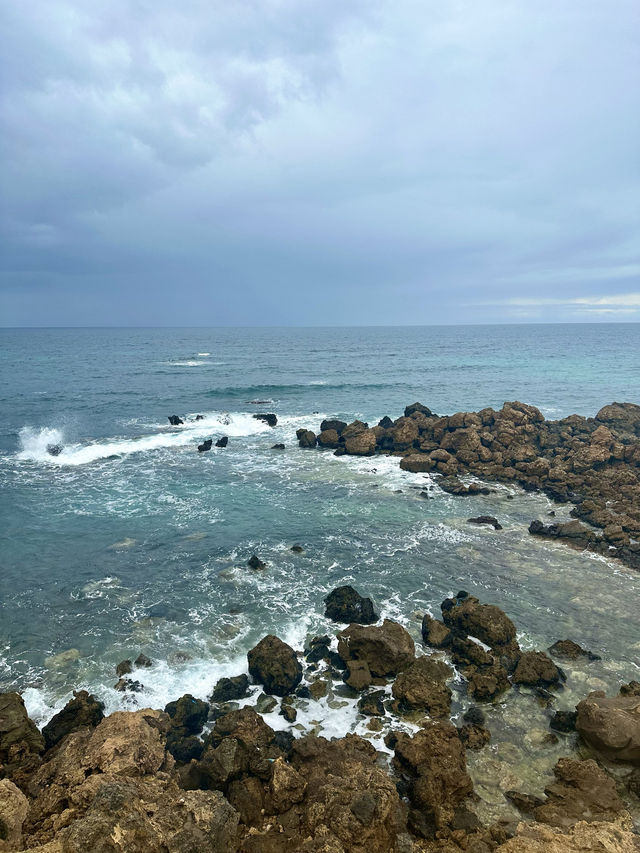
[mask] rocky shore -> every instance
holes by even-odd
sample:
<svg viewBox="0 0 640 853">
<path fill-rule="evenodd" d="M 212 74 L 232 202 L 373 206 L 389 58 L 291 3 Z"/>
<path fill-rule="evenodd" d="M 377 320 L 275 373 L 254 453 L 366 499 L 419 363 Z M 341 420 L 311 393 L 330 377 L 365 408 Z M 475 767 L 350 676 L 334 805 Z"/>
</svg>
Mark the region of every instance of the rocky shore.
<svg viewBox="0 0 640 853">
<path fill-rule="evenodd" d="M 442 489 L 454 495 L 486 493 L 488 483 L 514 483 L 529 491 L 542 491 L 556 502 L 574 504 L 571 513 L 575 521 L 547 524 L 533 518 L 528 532 L 553 539 L 620 560 L 629 567 L 640 568 L 640 406 L 632 403 L 613 403 L 602 408 L 593 419 L 574 415 L 555 421 L 547 421 L 536 407 L 517 402 L 508 402 L 498 411 L 491 408 L 440 417 L 419 402 L 406 407 L 403 416 L 394 420 L 385 416 L 375 427 L 357 420 L 349 424 L 336 419 L 321 422 L 318 433 L 303 428 L 297 432 L 300 447 L 330 449 L 337 455 L 372 456 L 378 454 L 399 456 L 403 470 L 436 475 Z M 471 475 L 484 481 L 464 484 L 458 477 Z"/>
<path fill-rule="evenodd" d="M 378 619 L 373 602 L 348 586 L 335 589 L 326 599 L 326 617 L 335 623 L 335 634 L 311 637 L 300 652 L 270 634 L 247 653 L 247 672 L 217 681 L 208 702 L 186 695 L 159 710 L 148 709 L 104 715 L 101 703 L 81 690 L 40 732 L 29 718 L 19 693 L 0 693 L 0 851 L 175 853 L 437 853 L 630 853 L 640 850 L 640 841 L 629 810 L 640 815 L 640 682 L 623 683 L 617 696 L 592 691 L 571 711 L 549 713 L 548 740 L 578 736 L 581 753 L 559 758 L 539 797 L 532 790 L 506 790 L 505 795 L 520 815 L 488 823 L 480 820 L 467 755 L 491 748 L 485 711 L 514 691 L 524 703 L 548 702 L 563 689 L 569 662 L 596 658 L 569 639 L 558 640 L 547 650 L 521 650 L 515 625 L 505 612 L 462 591 L 441 603 L 441 618 L 423 615 L 420 644 L 397 622 Z M 329 694 L 354 696 L 372 734 L 386 725 L 383 753 L 369 739 L 348 732 L 332 741 L 295 725 L 298 712 Z M 452 687 L 465 695 L 466 712 L 452 721 Z M 277 708 L 289 727 L 275 731 L 261 715 Z"/>
</svg>

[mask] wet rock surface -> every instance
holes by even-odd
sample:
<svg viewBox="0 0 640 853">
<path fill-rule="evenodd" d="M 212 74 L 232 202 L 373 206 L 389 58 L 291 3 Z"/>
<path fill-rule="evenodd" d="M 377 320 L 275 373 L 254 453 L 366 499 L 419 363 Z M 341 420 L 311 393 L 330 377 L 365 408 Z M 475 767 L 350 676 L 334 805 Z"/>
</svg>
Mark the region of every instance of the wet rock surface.
<svg viewBox="0 0 640 853">
<path fill-rule="evenodd" d="M 640 693 L 620 694 L 614 697 L 607 697 L 603 691 L 595 691 L 577 705 L 576 729 L 587 743 L 610 760 L 640 766 Z"/>
<path fill-rule="evenodd" d="M 375 613 L 371 598 L 361 596 L 353 587 L 347 585 L 334 589 L 325 599 L 326 610 L 324 615 L 335 622 L 368 624 L 375 623 L 378 617 Z"/>
<path fill-rule="evenodd" d="M 248 652 L 248 666 L 250 675 L 259 683 L 264 685 L 265 692 L 281 696 L 291 693 L 302 679 L 302 668 L 293 649 L 274 635 L 269 635 Z"/>
<path fill-rule="evenodd" d="M 42 730 L 46 749 L 53 747 L 71 732 L 83 727 L 96 727 L 104 717 L 104 705 L 86 691 L 81 691 L 74 691 L 73 697 L 58 714 L 56 714 Z"/>
<path fill-rule="evenodd" d="M 415 650 L 414 643 L 407 631 L 397 623 L 385 619 L 381 626 L 364 626 L 352 624 L 338 635 L 338 652 L 345 661 L 361 661 L 366 663 L 372 675 L 377 676 L 395 675 L 408 667 L 415 660 Z"/>
</svg>

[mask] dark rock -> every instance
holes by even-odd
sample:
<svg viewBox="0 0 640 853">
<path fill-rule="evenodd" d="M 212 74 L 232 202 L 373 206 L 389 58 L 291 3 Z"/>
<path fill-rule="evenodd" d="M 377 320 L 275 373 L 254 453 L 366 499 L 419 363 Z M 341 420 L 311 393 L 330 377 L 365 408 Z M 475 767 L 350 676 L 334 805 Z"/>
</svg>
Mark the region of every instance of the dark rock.
<svg viewBox="0 0 640 853">
<path fill-rule="evenodd" d="M 517 809 L 522 813 L 526 815 L 532 815 L 535 809 L 543 804 L 544 800 L 542 798 L 517 791 L 512 790 L 505 792 L 505 797 L 510 800 Z"/>
<path fill-rule="evenodd" d="M 185 694 L 181 698 L 166 705 L 164 710 L 171 717 L 171 724 L 173 728 L 181 728 L 185 733 L 192 734 L 197 734 L 201 731 L 208 717 L 209 709 L 209 704 L 194 697 L 190 694 Z"/>
<path fill-rule="evenodd" d="M 253 415 L 254 419 L 260 420 L 268 424 L 269 426 L 274 427 L 277 425 L 277 416 L 273 413 L 257 413 Z"/>
<path fill-rule="evenodd" d="M 59 444 L 48 444 L 46 449 L 49 454 L 53 456 L 59 456 L 63 449 L 63 446 Z"/>
<path fill-rule="evenodd" d="M 576 660 L 582 657 L 585 657 L 592 661 L 602 659 L 590 651 L 585 650 L 576 643 L 569 639 L 556 641 L 548 650 L 550 654 L 556 657 L 572 660 Z"/>
<path fill-rule="evenodd" d="M 379 421 L 378 426 L 386 430 L 392 428 L 394 424 L 392 420 L 387 416 L 385 416 Z"/>
<path fill-rule="evenodd" d="M 215 446 L 219 448 L 223 448 L 227 447 L 228 443 L 229 440 L 227 436 L 222 436 L 221 438 L 217 440 Z"/>
<path fill-rule="evenodd" d="M 266 564 L 262 561 L 254 554 L 247 562 L 248 567 L 254 570 L 262 570 L 266 568 Z"/>
<path fill-rule="evenodd" d="M 467 723 L 479 726 L 483 726 L 486 718 L 483 710 L 478 705 L 474 705 L 469 707 L 463 716 L 463 720 Z"/>
<path fill-rule="evenodd" d="M 467 519 L 467 523 L 480 524 L 485 524 L 493 526 L 495 530 L 501 530 L 503 529 L 495 517 L 487 516 L 480 516 Z"/>
<path fill-rule="evenodd" d="M 148 668 L 152 666 L 152 661 L 149 657 L 142 653 L 141 652 L 134 662 L 134 666 L 138 668 Z"/>
<path fill-rule="evenodd" d="M 579 821 L 612 821 L 624 811 L 624 806 L 617 793 L 614 780 L 598 767 L 594 760 L 577 761 L 561 757 L 554 768 L 555 781 L 545 788 L 546 800 L 543 804 L 535 808 L 533 814 L 537 821 L 564 828 L 568 828 Z"/>
<path fill-rule="evenodd" d="M 385 709 L 383 703 L 386 693 L 382 690 L 378 690 L 364 695 L 358 700 L 358 708 L 360 712 L 367 716 L 385 716 Z"/>
<path fill-rule="evenodd" d="M 337 622 L 349 623 L 370 624 L 376 622 L 378 618 L 374 611 L 373 604 L 370 598 L 361 596 L 353 587 L 347 585 L 334 589 L 325 599 L 325 617 Z"/>
<path fill-rule="evenodd" d="M 53 717 L 42 730 L 46 749 L 50 749 L 58 743 L 69 733 L 83 727 L 95 728 L 104 717 L 104 705 L 86 691 L 74 691 L 73 697 L 58 714 Z"/>
<path fill-rule="evenodd" d="M 204 420 L 204 416 L 200 414 L 197 414 L 195 417 L 195 421 L 199 421 Z"/>
<path fill-rule="evenodd" d="M 186 735 L 179 729 L 169 731 L 166 741 L 166 748 L 176 761 L 183 763 L 187 763 L 194 759 L 199 760 L 202 756 L 204 749 L 204 744 L 196 735 Z"/>
<path fill-rule="evenodd" d="M 264 693 L 261 693 L 256 702 L 255 706 L 257 711 L 262 714 L 267 714 L 272 712 L 277 706 L 277 700 L 272 696 L 268 696 Z"/>
<path fill-rule="evenodd" d="M 277 443 L 273 445 L 271 449 L 280 450 L 285 450 L 285 444 L 283 443 Z"/>
<path fill-rule="evenodd" d="M 133 666 L 131 660 L 127 659 L 120 662 L 116 667 L 116 675 L 119 677 L 129 674 L 133 671 Z"/>
<path fill-rule="evenodd" d="M 343 421 L 335 419 L 326 419 L 321 422 L 320 428 L 320 432 L 323 432 L 331 430 L 335 431 L 340 437 L 347 426 L 347 423 Z"/>
<path fill-rule="evenodd" d="M 247 695 L 249 686 L 249 680 L 245 673 L 235 677 L 224 677 L 218 680 L 212 693 L 211 700 L 215 702 L 222 702 L 231 701 L 243 698 Z"/>
<path fill-rule="evenodd" d="M 477 750 L 481 749 L 490 742 L 491 738 L 490 730 L 482 726 L 474 724 L 466 724 L 458 729 L 459 736 L 466 749 Z"/>
<path fill-rule="evenodd" d="M 576 729 L 584 740 L 593 748 L 610 760 L 640 766 L 640 692 L 623 694 L 608 698 L 602 690 L 591 693 L 577 705 Z"/>
<path fill-rule="evenodd" d="M 556 711 L 550 720 L 549 725 L 552 730 L 564 733 L 569 733 L 576 730 L 577 711 Z"/>
<path fill-rule="evenodd" d="M 168 418 L 170 425 L 175 426 L 182 425 L 185 423 L 184 422 L 179 416 L 175 415 L 170 415 L 172 416 L 168 416 Z"/>
<path fill-rule="evenodd" d="M 198 452 L 205 452 L 210 451 L 213 443 L 212 439 L 207 439 L 197 446 Z"/>
<path fill-rule="evenodd" d="M 428 613 L 423 617 L 421 630 L 424 643 L 435 648 L 445 648 L 450 644 L 452 635 L 451 630 L 442 622 L 432 617 Z"/>
<path fill-rule="evenodd" d="M 517 684 L 544 687 L 558 684 L 561 680 L 561 675 L 559 670 L 547 655 L 542 652 L 535 652 L 531 651 L 522 653 L 513 674 L 513 682 Z"/>
<path fill-rule="evenodd" d="M 279 713 L 282 716 L 290 723 L 294 723 L 297 718 L 297 713 L 296 709 L 289 705 L 282 704 Z"/>
<path fill-rule="evenodd" d="M 300 429 L 296 431 L 296 434 L 300 448 L 315 448 L 317 441 L 316 435 L 312 430 Z"/>
<path fill-rule="evenodd" d="M 492 701 L 511 687 L 506 669 L 499 663 L 495 662 L 490 665 L 481 667 L 471 666 L 466 669 L 464 673 L 468 682 L 467 687 L 469 695 L 476 701 L 487 702 Z"/>
<path fill-rule="evenodd" d="M 265 692 L 281 696 L 293 692 L 302 679 L 302 668 L 293 649 L 274 635 L 267 635 L 252 649 L 248 653 L 249 672 L 256 681 L 264 685 Z"/>
<path fill-rule="evenodd" d="M 141 682 L 127 678 L 120 678 L 113 688 L 119 692 L 127 692 L 136 693 L 143 692 L 144 688 L 143 684 Z"/>
<path fill-rule="evenodd" d="M 293 544 L 290 549 L 293 553 L 300 554 L 304 553 L 304 549 L 301 545 L 297 544 Z"/>
<path fill-rule="evenodd" d="M 381 626 L 366 626 L 352 624 L 338 635 L 338 652 L 347 661 L 356 660 L 366 662 L 373 676 L 393 675 L 407 668 L 415 659 L 414 643 L 407 631 L 400 625 L 390 620 L 385 620 Z"/>
<path fill-rule="evenodd" d="M 404 411 L 404 416 L 409 417 L 417 412 L 422 413 L 428 417 L 433 415 L 432 411 L 427 407 L 420 403 L 417 402 L 406 407 Z"/>
<path fill-rule="evenodd" d="M 289 732 L 283 731 L 276 731 L 273 737 L 273 744 L 285 755 L 289 753 L 295 740 L 295 736 Z"/>
<path fill-rule="evenodd" d="M 368 664 L 364 661 L 353 660 L 347 662 L 346 672 L 344 678 L 345 683 L 355 690 L 360 691 L 370 686 L 372 682 L 372 676 Z"/>
</svg>

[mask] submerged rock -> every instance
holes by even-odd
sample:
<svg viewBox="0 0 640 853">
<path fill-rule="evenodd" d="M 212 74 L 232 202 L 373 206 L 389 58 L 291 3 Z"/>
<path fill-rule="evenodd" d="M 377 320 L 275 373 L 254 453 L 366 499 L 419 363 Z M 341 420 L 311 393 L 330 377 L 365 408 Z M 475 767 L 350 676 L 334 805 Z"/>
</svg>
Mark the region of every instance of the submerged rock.
<svg viewBox="0 0 640 853">
<path fill-rule="evenodd" d="M 53 456 L 59 456 L 63 449 L 63 446 L 59 444 L 48 444 L 46 448 L 47 452 L 48 453 Z"/>
<path fill-rule="evenodd" d="M 277 637 L 273 635 L 267 635 L 252 649 L 248 653 L 248 662 L 250 675 L 259 683 L 263 684 L 265 692 L 281 696 L 289 694 L 295 689 L 302 679 L 302 668 L 293 649 Z"/>
<path fill-rule="evenodd" d="M 246 563 L 248 567 L 254 570 L 264 570 L 266 567 L 266 563 L 263 562 L 257 555 L 253 554 Z"/>
<path fill-rule="evenodd" d="M 569 639 L 556 641 L 553 645 L 549 647 L 548 651 L 552 656 L 569 660 L 576 660 L 585 657 L 592 661 L 601 659 L 598 655 L 594 654 L 590 651 L 584 649 L 576 643 Z"/>
<path fill-rule="evenodd" d="M 326 607 L 325 617 L 337 622 L 349 623 L 370 624 L 376 622 L 378 618 L 374 611 L 373 603 L 370 598 L 361 596 L 353 587 L 347 585 L 335 589 L 324 599 Z"/>
<path fill-rule="evenodd" d="M 577 705 L 576 729 L 585 741 L 608 759 L 640 766 L 640 694 L 620 695 L 608 698 L 602 690 L 591 693 Z"/>
</svg>

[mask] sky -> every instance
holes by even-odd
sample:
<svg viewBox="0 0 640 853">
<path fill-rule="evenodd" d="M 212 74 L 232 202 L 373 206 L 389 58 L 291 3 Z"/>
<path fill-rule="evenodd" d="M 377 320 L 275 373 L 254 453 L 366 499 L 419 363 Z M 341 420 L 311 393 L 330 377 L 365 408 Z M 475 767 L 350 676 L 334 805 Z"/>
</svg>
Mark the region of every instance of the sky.
<svg viewBox="0 0 640 853">
<path fill-rule="evenodd" d="M 454 323 L 639 321 L 640 317 L 640 9 L 634 0 L 184 0 L 32 0 L 2 3 L 0 26 L 0 326 L 184 325 L 388 325 Z"/>
</svg>

